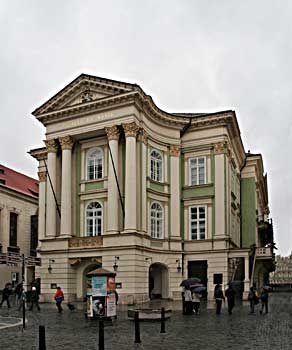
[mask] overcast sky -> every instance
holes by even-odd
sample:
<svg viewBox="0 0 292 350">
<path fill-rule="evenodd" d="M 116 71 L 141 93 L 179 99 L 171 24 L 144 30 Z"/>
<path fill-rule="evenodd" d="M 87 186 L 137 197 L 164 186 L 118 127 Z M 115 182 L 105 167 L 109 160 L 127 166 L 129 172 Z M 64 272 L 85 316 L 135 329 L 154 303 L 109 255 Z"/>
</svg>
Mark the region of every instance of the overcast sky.
<svg viewBox="0 0 292 350">
<path fill-rule="evenodd" d="M 291 95 L 292 87 L 292 20 L 292 0 L 237 1 L 231 0 L 198 0 L 96 1 L 77 0 L 39 1 L 7 1 L 1 0 L 0 5 L 0 75 L 1 83 L 0 106 L 0 163 L 36 178 L 37 164 L 27 153 L 30 149 L 43 146 L 44 128 L 30 113 L 82 72 L 99 76 L 138 84 L 151 96 L 159 107 L 170 112 L 212 112 L 229 109 L 236 111 L 245 150 L 262 154 L 268 178 L 270 206 L 276 240 L 281 254 L 288 255 L 292 249 L 292 163 L 291 159 L 292 141 Z"/>
</svg>

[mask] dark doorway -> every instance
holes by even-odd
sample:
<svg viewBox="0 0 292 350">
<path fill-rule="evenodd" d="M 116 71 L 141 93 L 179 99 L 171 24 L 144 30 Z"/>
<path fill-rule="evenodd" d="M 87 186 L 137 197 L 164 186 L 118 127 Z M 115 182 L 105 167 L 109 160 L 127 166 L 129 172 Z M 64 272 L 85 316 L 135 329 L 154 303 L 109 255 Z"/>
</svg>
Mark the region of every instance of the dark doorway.
<svg viewBox="0 0 292 350">
<path fill-rule="evenodd" d="M 207 287 L 208 280 L 207 277 L 207 269 L 208 267 L 207 260 L 201 260 L 197 261 L 188 261 L 188 278 L 195 277 L 200 278 L 203 285 Z"/>
</svg>

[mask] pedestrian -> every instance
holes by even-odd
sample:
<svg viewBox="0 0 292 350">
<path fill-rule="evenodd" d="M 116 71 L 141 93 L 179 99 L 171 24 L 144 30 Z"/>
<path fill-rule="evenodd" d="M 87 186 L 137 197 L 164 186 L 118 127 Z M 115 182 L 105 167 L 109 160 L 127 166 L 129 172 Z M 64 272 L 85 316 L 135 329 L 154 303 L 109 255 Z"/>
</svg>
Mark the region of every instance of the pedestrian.
<svg viewBox="0 0 292 350">
<path fill-rule="evenodd" d="M 250 314 L 254 314 L 255 312 L 255 308 L 254 310 L 255 305 L 259 303 L 258 298 L 256 294 L 256 290 L 254 286 L 253 286 L 249 288 L 251 289 L 250 290 L 248 295 L 248 299 L 250 303 Z"/>
<path fill-rule="evenodd" d="M 234 306 L 235 302 L 235 292 L 233 288 L 232 287 L 231 283 L 228 283 L 228 287 L 225 292 L 225 297 L 227 298 L 228 308 L 228 312 L 231 316 Z"/>
<path fill-rule="evenodd" d="M 60 288 L 58 285 L 57 290 L 54 296 L 55 302 L 56 300 L 56 305 L 58 309 L 59 314 L 60 313 L 64 310 L 63 309 L 61 305 L 63 300 L 64 302 L 64 294 L 62 290 L 61 291 L 61 286 Z"/>
<path fill-rule="evenodd" d="M 264 287 L 263 286 L 262 292 L 260 297 L 261 301 L 261 307 L 260 314 L 262 314 L 265 307 L 265 312 L 267 315 L 268 311 L 268 298 L 269 300 L 268 289 Z"/>
<path fill-rule="evenodd" d="M 3 290 L 2 291 L 2 300 L 0 304 L 0 309 L 5 301 L 6 301 L 8 308 L 10 308 L 11 307 L 9 299 L 10 296 L 12 291 L 11 285 L 10 283 L 6 283 L 6 284 Z"/>
<path fill-rule="evenodd" d="M 193 291 L 192 296 L 193 309 L 196 315 L 200 314 L 199 313 L 200 303 L 202 295 L 199 293 L 194 292 Z"/>
<path fill-rule="evenodd" d="M 214 293 L 214 297 L 216 301 L 216 314 L 219 315 L 221 314 L 222 302 L 222 300 L 225 300 L 222 289 L 220 284 L 218 284 L 215 286 Z"/>
<path fill-rule="evenodd" d="M 20 310 L 22 306 L 22 301 L 23 295 L 24 289 L 23 291 L 23 286 L 22 282 L 18 284 L 15 289 L 16 301 L 16 305 L 18 310 Z"/>
<path fill-rule="evenodd" d="M 115 296 L 115 300 L 116 308 L 117 308 L 119 298 L 119 296 L 115 288 L 114 292 Z M 114 318 L 117 319 L 117 309 L 116 310 L 116 316 L 115 314 Z"/>
<path fill-rule="evenodd" d="M 193 307 L 192 298 L 192 294 L 189 286 L 186 286 L 185 289 L 184 294 L 185 306 L 186 310 L 185 314 L 189 314 L 188 315 L 193 313 Z"/>
<path fill-rule="evenodd" d="M 38 311 L 40 311 L 39 300 L 39 294 L 36 287 L 34 286 L 32 287 L 31 296 L 31 305 L 29 309 L 31 311 L 33 310 L 33 306 L 36 305 Z"/>
<path fill-rule="evenodd" d="M 185 294 L 185 287 L 182 287 L 182 293 L 181 291 L 182 301 L 182 312 L 184 316 L 186 313 L 186 309 Z"/>
</svg>

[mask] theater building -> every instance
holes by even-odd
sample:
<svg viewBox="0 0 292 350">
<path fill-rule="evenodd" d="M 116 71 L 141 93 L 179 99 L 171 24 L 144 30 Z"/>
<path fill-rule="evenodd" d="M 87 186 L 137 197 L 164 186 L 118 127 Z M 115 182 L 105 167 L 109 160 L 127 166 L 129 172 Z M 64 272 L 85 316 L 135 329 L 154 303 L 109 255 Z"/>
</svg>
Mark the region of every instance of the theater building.
<svg viewBox="0 0 292 350">
<path fill-rule="evenodd" d="M 29 151 L 31 155 L 38 160 L 39 178 L 39 238 L 38 253 L 42 260 L 42 266 L 36 269 L 41 281 L 42 298 L 46 301 L 52 300 L 55 285 L 61 285 L 69 300 L 81 299 L 86 295 L 87 282 L 86 273 L 100 266 L 109 270 L 116 269 L 120 299 L 122 303 L 146 302 L 150 297 L 180 298 L 180 280 L 189 276 L 199 277 L 208 288 L 209 298 L 213 297 L 214 283 L 220 281 L 225 286 L 229 280 L 237 278 L 241 281 L 246 293 L 252 282 L 257 251 L 262 243 L 258 238 L 257 216 L 268 209 L 267 197 L 260 192 L 268 190 L 261 182 L 264 175 L 260 160 L 250 164 L 251 155 L 246 154 L 242 142 L 235 112 L 230 110 L 216 113 L 169 113 L 161 110 L 145 92 L 137 85 L 82 74 L 32 113 L 46 128 L 45 147 Z M 242 203 L 242 198 L 254 200 L 252 208 L 246 203 Z M 243 220 L 243 204 L 247 206 L 247 220 Z M 244 198 L 242 182 L 244 177 L 247 190 Z M 250 235 L 245 240 L 244 234 Z"/>
</svg>

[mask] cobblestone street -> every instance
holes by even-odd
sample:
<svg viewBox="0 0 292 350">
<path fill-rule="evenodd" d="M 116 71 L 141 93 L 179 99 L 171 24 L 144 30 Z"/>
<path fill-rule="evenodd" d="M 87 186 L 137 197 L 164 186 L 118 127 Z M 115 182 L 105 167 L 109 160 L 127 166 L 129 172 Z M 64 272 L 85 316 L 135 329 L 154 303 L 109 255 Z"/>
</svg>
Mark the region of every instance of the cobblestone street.
<svg viewBox="0 0 292 350">
<path fill-rule="evenodd" d="M 292 349 L 292 294 L 279 293 L 270 295 L 270 313 L 266 315 L 259 315 L 259 305 L 256 310 L 256 315 L 249 315 L 249 308 L 247 304 L 235 306 L 233 315 L 229 316 L 225 307 L 221 315 L 216 317 L 214 308 L 206 308 L 206 304 L 201 306 L 201 315 L 182 316 L 179 302 L 165 302 L 164 306 L 172 308 L 173 312 L 171 319 L 166 322 L 166 334 L 160 334 L 160 322 L 141 322 L 141 344 L 134 344 L 134 323 L 127 319 L 127 307 L 120 307 L 118 314 L 118 320 L 114 321 L 112 325 L 105 325 L 105 349 L 119 350 L 128 349 L 162 349 L 175 350 L 188 348 L 195 349 Z M 23 333 L 20 326 L 0 329 L 0 349 L 38 349 L 38 325 L 46 325 L 46 336 L 47 350 L 74 349 L 94 350 L 98 349 L 98 322 L 85 320 L 83 311 L 79 310 L 71 312 L 64 307 L 64 313 L 59 315 L 53 307 L 44 304 L 41 311 L 26 312 L 28 320 L 26 329 Z M 5 316 L 16 317 L 21 317 L 20 313 L 13 308 L 9 310 L 3 307 L 0 311 L 1 325 Z M 153 307 L 162 306 L 156 302 Z"/>
</svg>

